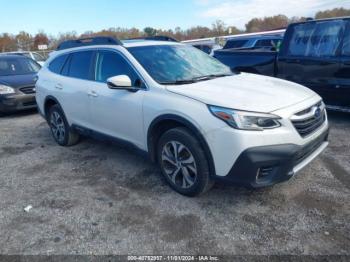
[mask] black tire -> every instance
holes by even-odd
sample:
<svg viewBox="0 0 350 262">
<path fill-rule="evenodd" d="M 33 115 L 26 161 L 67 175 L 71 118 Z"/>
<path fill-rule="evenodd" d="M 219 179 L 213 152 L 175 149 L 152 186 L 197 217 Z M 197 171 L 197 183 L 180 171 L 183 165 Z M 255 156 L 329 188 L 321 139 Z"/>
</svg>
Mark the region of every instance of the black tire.
<svg viewBox="0 0 350 262">
<path fill-rule="evenodd" d="M 79 140 L 79 134 L 78 134 L 71 129 L 60 106 L 56 104 L 51 107 L 50 106 L 49 112 L 47 117 L 47 121 L 50 127 L 52 135 L 57 143 L 62 146 L 71 146 L 77 144 Z"/>
<path fill-rule="evenodd" d="M 162 173 L 170 187 L 180 194 L 192 197 L 200 195 L 209 190 L 214 184 L 210 177 L 208 161 L 204 152 L 198 140 L 190 131 L 185 128 L 180 127 L 169 130 L 163 134 L 159 140 L 157 148 L 157 159 Z M 175 154 L 175 148 L 180 149 L 176 152 L 180 152 Z M 189 163 L 190 159 L 195 160 Z"/>
</svg>

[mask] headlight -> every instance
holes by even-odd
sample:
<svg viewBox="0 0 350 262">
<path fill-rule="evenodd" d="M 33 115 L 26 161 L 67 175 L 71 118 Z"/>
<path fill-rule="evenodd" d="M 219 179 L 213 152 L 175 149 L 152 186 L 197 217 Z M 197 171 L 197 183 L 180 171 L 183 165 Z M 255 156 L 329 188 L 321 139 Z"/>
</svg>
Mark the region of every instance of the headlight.
<svg viewBox="0 0 350 262">
<path fill-rule="evenodd" d="M 8 94 L 12 94 L 15 93 L 14 89 L 8 86 L 4 85 L 1 85 L 0 83 L 0 95 Z"/>
<path fill-rule="evenodd" d="M 252 112 L 240 111 L 214 106 L 209 106 L 211 113 L 215 116 L 224 121 L 233 128 L 245 130 L 254 130 L 261 131 L 265 129 L 271 129 L 276 128 L 281 126 L 280 122 L 277 120 L 281 118 L 280 117 L 270 114 L 256 113 Z"/>
</svg>

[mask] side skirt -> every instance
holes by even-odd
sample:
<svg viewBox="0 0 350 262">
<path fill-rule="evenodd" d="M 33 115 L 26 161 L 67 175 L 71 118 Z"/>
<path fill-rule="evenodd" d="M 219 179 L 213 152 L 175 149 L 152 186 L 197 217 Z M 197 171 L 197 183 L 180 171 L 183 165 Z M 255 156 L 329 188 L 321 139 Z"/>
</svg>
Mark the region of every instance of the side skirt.
<svg viewBox="0 0 350 262">
<path fill-rule="evenodd" d="M 105 142 L 110 142 L 116 145 L 117 146 L 122 147 L 128 150 L 132 151 L 145 158 L 151 159 L 150 158 L 148 152 L 140 148 L 134 144 L 128 141 L 104 134 L 100 132 L 90 129 L 74 124 L 71 126 L 72 130 L 73 130 L 83 136 L 90 137 L 97 140 Z"/>
</svg>

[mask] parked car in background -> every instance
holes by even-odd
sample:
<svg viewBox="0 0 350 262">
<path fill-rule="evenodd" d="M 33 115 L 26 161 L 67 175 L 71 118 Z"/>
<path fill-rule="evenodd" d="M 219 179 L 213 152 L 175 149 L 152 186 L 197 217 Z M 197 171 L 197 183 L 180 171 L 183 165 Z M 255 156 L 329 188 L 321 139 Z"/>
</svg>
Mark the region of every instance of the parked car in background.
<svg viewBox="0 0 350 262">
<path fill-rule="evenodd" d="M 191 45 L 194 47 L 212 56 L 213 56 L 215 50 L 223 49 L 221 48 L 223 47 L 217 44 L 193 44 L 195 45 Z"/>
<path fill-rule="evenodd" d="M 279 45 L 279 43 L 283 40 L 283 36 L 279 35 L 262 35 L 258 36 L 252 36 L 240 37 L 229 39 L 227 41 L 222 50 L 229 49 L 251 50 L 253 49 L 268 50 L 274 50 L 274 52 Z"/>
<path fill-rule="evenodd" d="M 163 41 L 178 42 L 178 40 L 176 40 L 176 39 L 169 36 L 160 35 L 154 35 L 156 36 L 151 36 L 139 37 L 126 39 L 128 40 L 126 41 L 131 40 L 138 40 L 136 41 L 141 40 L 139 41 L 146 40 L 159 41 Z"/>
<path fill-rule="evenodd" d="M 0 55 L 0 113 L 5 113 L 34 108 L 36 107 L 35 94 L 35 86 L 36 76 L 41 66 L 33 60 L 21 55 Z"/>
<path fill-rule="evenodd" d="M 201 51 L 188 45 L 174 42 L 144 41 L 122 43 L 117 40 L 101 38 L 77 40 L 62 43 L 56 52 L 52 54 L 38 74 L 36 98 L 41 115 L 46 119 L 55 140 L 59 145 L 69 146 L 78 142 L 80 134 L 126 142 L 147 153 L 151 159 L 158 163 L 166 180 L 173 189 L 182 194 L 189 196 L 194 196 L 206 191 L 218 180 L 254 187 L 264 187 L 290 179 L 326 148 L 328 135 L 328 122 L 325 107 L 320 97 L 311 90 L 291 82 L 268 77 L 242 73 L 238 74 L 232 72 L 228 67 Z"/>
<path fill-rule="evenodd" d="M 15 52 L 11 52 L 3 53 L 1 54 L 5 54 L 22 55 L 32 59 L 42 66 L 45 62 L 46 58 L 37 52 L 27 51 L 17 51 Z"/>
<path fill-rule="evenodd" d="M 329 109 L 350 112 L 350 17 L 345 18 L 337 18 L 320 20 L 316 20 L 292 24 L 288 27 L 282 43 L 281 50 L 277 52 L 230 50 L 219 50 L 215 52 L 214 56 L 233 70 L 273 76 L 295 82 L 308 87 L 320 95 L 324 100 Z"/>
</svg>

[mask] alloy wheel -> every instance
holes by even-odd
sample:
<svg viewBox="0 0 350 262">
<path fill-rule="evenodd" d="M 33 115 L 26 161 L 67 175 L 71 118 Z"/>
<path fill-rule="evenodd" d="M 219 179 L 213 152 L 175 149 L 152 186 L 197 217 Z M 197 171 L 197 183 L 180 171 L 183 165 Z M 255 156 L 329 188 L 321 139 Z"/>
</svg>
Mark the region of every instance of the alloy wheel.
<svg viewBox="0 0 350 262">
<path fill-rule="evenodd" d="M 190 150 L 186 146 L 181 143 L 177 141 L 170 141 L 163 146 L 161 157 L 162 164 L 164 171 L 173 184 L 180 187 L 184 189 L 191 187 L 196 182 L 197 176 L 197 167 L 196 162 Z"/>
<path fill-rule="evenodd" d="M 50 124 L 53 135 L 57 141 L 58 141 L 62 143 L 64 141 L 65 137 L 65 131 L 66 133 L 65 124 L 63 120 L 63 119 L 58 112 L 54 111 L 53 111 L 50 118 Z"/>
</svg>

